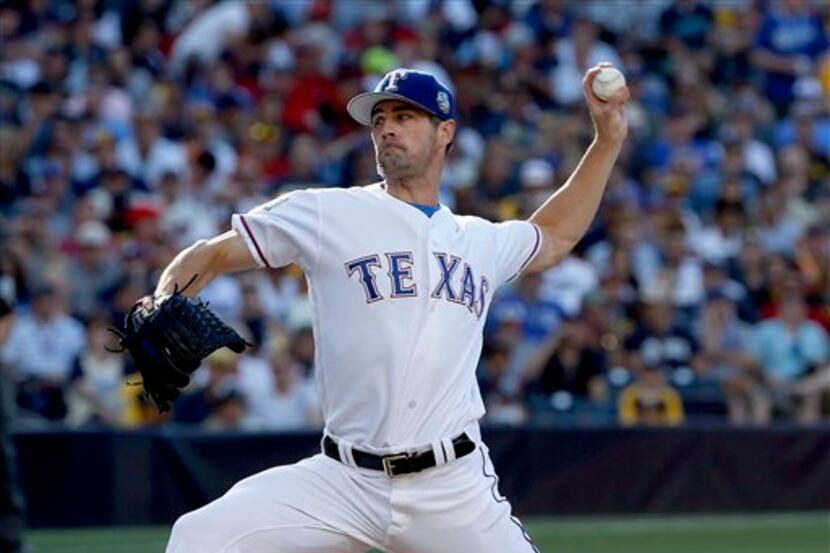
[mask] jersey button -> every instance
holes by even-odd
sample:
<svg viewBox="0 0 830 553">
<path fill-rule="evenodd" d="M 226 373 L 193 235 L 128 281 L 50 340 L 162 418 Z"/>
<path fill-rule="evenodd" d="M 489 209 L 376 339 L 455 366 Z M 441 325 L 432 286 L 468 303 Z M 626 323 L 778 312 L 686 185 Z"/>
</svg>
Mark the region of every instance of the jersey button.
<svg viewBox="0 0 830 553">
<path fill-rule="evenodd" d="M 410 402 L 409 400 L 408 407 L 411 409 L 413 409 L 417 406 L 417 402 L 413 400 L 411 400 Z"/>
</svg>

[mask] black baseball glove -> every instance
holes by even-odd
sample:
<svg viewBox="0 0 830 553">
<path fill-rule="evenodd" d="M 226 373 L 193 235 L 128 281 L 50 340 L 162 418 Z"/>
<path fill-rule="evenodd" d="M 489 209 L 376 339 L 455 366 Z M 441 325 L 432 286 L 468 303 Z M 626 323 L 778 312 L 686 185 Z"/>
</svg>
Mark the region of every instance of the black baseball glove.
<svg viewBox="0 0 830 553">
<path fill-rule="evenodd" d="M 200 366 L 202 359 L 221 347 L 227 347 L 240 354 L 249 344 L 232 328 L 220 320 L 201 300 L 188 298 L 177 286 L 172 296 L 164 298 L 145 298 L 138 301 L 125 318 L 125 327 L 123 331 L 114 331 L 119 335 L 121 348 L 130 352 L 141 375 L 145 394 L 157 407 L 160 413 L 169 411 L 172 402 L 189 382 L 191 374 Z"/>
</svg>

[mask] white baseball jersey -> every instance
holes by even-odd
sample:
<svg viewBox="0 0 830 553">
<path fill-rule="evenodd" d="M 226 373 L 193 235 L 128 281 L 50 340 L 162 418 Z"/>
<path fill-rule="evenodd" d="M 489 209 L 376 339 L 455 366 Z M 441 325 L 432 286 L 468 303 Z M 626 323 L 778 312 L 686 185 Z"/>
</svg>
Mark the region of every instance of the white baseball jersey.
<svg viewBox="0 0 830 553">
<path fill-rule="evenodd" d="M 233 215 L 232 225 L 243 237 L 254 258 L 261 267 L 278 267 L 297 262 L 307 275 L 314 312 L 317 376 L 327 433 L 343 441 L 380 453 L 416 448 L 459 433 L 485 413 L 475 374 L 481 350 L 483 325 L 495 290 L 520 272 L 540 250 L 541 234 L 535 225 L 521 220 L 495 224 L 477 217 L 455 215 L 445 206 L 431 216 L 389 194 L 383 184 L 347 189 L 318 189 L 290 192 L 245 214 Z"/>
</svg>

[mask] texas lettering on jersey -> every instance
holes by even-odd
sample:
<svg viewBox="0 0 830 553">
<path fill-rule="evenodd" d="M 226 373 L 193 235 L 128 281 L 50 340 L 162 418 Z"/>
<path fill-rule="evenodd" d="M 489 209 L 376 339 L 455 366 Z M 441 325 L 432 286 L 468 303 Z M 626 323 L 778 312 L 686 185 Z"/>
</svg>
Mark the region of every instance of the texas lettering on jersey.
<svg viewBox="0 0 830 553">
<path fill-rule="evenodd" d="M 362 285 L 363 291 L 369 304 L 387 299 L 379 288 L 378 277 L 385 267 L 389 283 L 389 298 L 399 298 L 418 297 L 418 287 L 412 277 L 415 260 L 412 252 L 389 252 L 382 255 L 376 254 L 360 257 L 344 264 L 348 276 Z M 433 252 L 433 260 L 438 266 L 440 277 L 438 283 L 429 295 L 434 299 L 443 299 L 452 303 L 464 306 L 479 319 L 485 311 L 486 297 L 490 287 L 486 276 L 476 280 L 474 268 L 457 256 L 441 252 Z"/>
<path fill-rule="evenodd" d="M 304 269 L 312 298 L 316 352 L 315 368 L 328 433 L 348 442 L 371 445 L 385 452 L 432 442 L 438 436 L 455 435 L 486 412 L 476 378 L 483 340 L 483 327 L 495 290 L 526 268 L 542 245 L 539 229 L 527 221 L 490 222 L 477 217 L 456 215 L 445 206 L 430 216 L 390 194 L 381 182 L 367 187 L 297 190 L 243 214 L 235 214 L 231 222 L 259 266 L 266 269 L 296 263 Z M 435 382 L 445 383 L 442 393 L 436 393 Z"/>
</svg>

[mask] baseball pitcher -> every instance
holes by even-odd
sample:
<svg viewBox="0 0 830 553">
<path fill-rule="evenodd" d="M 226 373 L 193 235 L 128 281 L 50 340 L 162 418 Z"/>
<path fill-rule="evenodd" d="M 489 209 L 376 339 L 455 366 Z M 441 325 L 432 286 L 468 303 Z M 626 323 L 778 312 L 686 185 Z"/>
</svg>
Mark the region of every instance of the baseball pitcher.
<svg viewBox="0 0 830 553">
<path fill-rule="evenodd" d="M 325 424 L 321 453 L 293 465 L 273 468 L 240 481 L 218 500 L 181 517 L 174 525 L 166 553 L 362 553 L 373 547 L 392 553 L 530 553 L 539 551 L 499 492 L 497 476 L 477 425 L 485 410 L 474 376 L 482 347 L 482 329 L 495 291 L 523 271 L 545 271 L 567 255 L 590 225 L 628 130 L 624 109 L 629 90 L 622 88 L 606 102 L 597 97 L 590 85 L 604 64 L 588 71 L 582 81 L 596 137 L 570 178 L 529 220 L 494 223 L 475 217 L 456 215 L 438 201 L 441 170 L 457 129 L 453 93 L 431 74 L 401 68 L 387 74 L 374 91 L 357 95 L 347 104 L 350 115 L 370 130 L 381 182 L 366 187 L 293 191 L 232 219 L 232 230 L 210 240 L 200 241 L 181 252 L 163 272 L 153 297 L 138 303 L 127 345 L 145 368 L 145 386 L 160 406 L 168 406 L 204 353 L 222 345 L 244 350 L 244 341 L 190 299 L 218 274 L 299 264 L 306 273 L 313 305 L 317 376 Z M 158 343 L 158 320 L 168 327 L 184 319 L 186 328 L 173 335 L 206 342 L 187 349 Z M 146 369 L 173 364 L 174 379 Z"/>
</svg>

